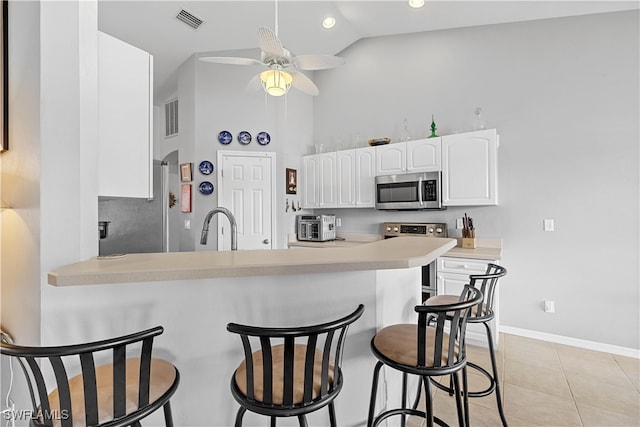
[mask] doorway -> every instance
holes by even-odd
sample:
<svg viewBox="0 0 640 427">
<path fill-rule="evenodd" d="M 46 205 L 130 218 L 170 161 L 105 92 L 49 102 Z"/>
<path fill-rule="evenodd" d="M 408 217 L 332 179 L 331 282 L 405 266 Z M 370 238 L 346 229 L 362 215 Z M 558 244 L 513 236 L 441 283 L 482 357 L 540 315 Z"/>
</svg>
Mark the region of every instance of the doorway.
<svg viewBox="0 0 640 427">
<path fill-rule="evenodd" d="M 238 235 L 237 240 L 239 250 L 260 249 L 271 249 L 277 246 L 274 241 L 275 231 L 275 168 L 276 154 L 272 152 L 256 152 L 218 151 L 217 156 L 218 171 L 217 176 L 218 188 L 218 206 L 225 207 L 231 211 L 236 218 Z M 224 221 L 218 221 L 218 250 L 230 250 L 230 226 Z"/>
</svg>

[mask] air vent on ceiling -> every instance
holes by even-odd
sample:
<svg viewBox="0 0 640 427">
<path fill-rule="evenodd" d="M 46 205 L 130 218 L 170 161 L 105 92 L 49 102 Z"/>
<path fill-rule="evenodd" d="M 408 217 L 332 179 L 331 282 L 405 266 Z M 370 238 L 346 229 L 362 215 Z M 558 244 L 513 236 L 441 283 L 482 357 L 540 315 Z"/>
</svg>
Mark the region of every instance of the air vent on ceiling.
<svg viewBox="0 0 640 427">
<path fill-rule="evenodd" d="M 190 26 L 195 29 L 197 29 L 204 21 L 184 9 L 183 9 L 177 14 L 176 18 Z"/>
<path fill-rule="evenodd" d="M 169 137 L 174 136 L 178 134 L 178 98 L 165 104 L 165 137 Z"/>
</svg>

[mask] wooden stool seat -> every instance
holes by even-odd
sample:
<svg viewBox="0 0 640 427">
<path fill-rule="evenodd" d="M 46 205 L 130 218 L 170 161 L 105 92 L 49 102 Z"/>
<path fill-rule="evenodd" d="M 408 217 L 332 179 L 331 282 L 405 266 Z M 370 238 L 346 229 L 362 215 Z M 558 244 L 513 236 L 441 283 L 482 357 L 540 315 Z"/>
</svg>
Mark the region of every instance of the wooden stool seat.
<svg viewBox="0 0 640 427">
<path fill-rule="evenodd" d="M 307 382 L 305 376 L 305 361 L 307 349 L 307 345 L 298 344 L 294 345 L 293 375 L 293 404 L 303 403 L 304 389 Z M 271 366 L 273 378 L 272 389 L 272 403 L 280 405 L 284 403 L 283 393 L 284 387 L 284 345 L 277 345 L 272 348 L 272 359 Z M 254 400 L 264 402 L 263 365 L 263 357 L 262 350 L 252 353 L 254 382 Z M 321 393 L 322 352 L 316 348 L 313 365 L 313 376 L 310 380 L 312 384 L 312 399 L 319 397 Z M 237 369 L 234 377 L 237 385 L 242 393 L 247 394 L 246 379 L 246 361 L 243 360 Z M 330 357 L 328 376 L 328 384 L 332 387 L 334 378 L 334 360 Z"/>
<path fill-rule="evenodd" d="M 407 366 L 418 367 L 418 350 L 416 337 L 418 333 L 418 324 L 397 324 L 386 327 L 377 333 L 373 340 L 373 344 L 379 353 L 390 361 Z M 441 361 L 438 365 L 434 364 L 434 347 L 436 332 L 435 328 L 426 328 L 425 353 L 425 367 L 442 366 L 447 366 L 449 361 L 449 352 L 442 352 Z M 458 345 L 456 342 L 453 355 L 458 359 Z M 448 342 L 449 338 L 447 333 L 443 331 L 443 340 Z"/>
<path fill-rule="evenodd" d="M 113 364 L 107 364 L 95 368 L 98 411 L 98 420 L 100 424 L 113 419 Z M 161 398 L 170 390 L 176 379 L 177 372 L 175 366 L 165 360 L 152 358 L 151 365 L 149 396 L 149 401 L 154 402 Z M 140 358 L 133 358 L 126 361 L 126 415 L 130 414 L 140 409 L 138 403 L 140 376 Z M 83 377 L 81 373 L 68 381 L 72 405 L 72 417 L 74 426 L 85 426 L 86 415 L 84 401 Z M 49 396 L 49 404 L 52 411 L 59 413 L 60 409 L 60 402 L 57 388 Z M 56 419 L 52 421 L 55 427 L 61 426 L 60 420 Z"/>
<path fill-rule="evenodd" d="M 458 302 L 458 296 L 454 295 L 437 295 L 432 297 L 431 297 L 424 302 L 425 305 L 439 305 L 452 304 Z M 474 317 L 484 316 L 488 314 L 488 312 L 486 304 L 480 304 L 473 307 L 471 311 L 470 316 L 467 321 L 470 323 L 474 323 Z M 453 313 L 448 313 L 449 316 L 453 315 Z"/>
</svg>

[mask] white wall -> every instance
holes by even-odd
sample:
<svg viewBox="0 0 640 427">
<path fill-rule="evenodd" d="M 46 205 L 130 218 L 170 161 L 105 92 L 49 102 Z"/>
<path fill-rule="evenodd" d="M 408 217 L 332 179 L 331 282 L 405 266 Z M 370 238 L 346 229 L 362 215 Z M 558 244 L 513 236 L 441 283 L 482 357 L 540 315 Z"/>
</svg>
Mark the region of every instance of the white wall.
<svg viewBox="0 0 640 427">
<path fill-rule="evenodd" d="M 204 218 L 209 210 L 217 206 L 218 185 L 215 172 L 208 176 L 199 173 L 198 166 L 202 160 L 210 160 L 216 169 L 217 150 L 227 150 L 253 152 L 276 152 L 276 226 L 275 247 L 286 248 L 286 233 L 293 233 L 295 216 L 292 210 L 285 212 L 285 199 L 298 200 L 300 196 L 285 195 L 285 168 L 301 169 L 301 156 L 307 152 L 312 144 L 312 98 L 292 89 L 285 98 L 266 97 L 262 91 L 246 93 L 245 88 L 250 79 L 260 70 L 254 67 L 249 67 L 215 64 L 201 61 L 192 57 L 180 67 L 179 80 L 180 132 L 180 163 L 192 162 L 194 166 L 192 195 L 193 203 L 193 214 L 180 214 L 186 219 L 191 219 L 191 238 L 196 250 L 211 250 L 217 247 L 216 239 L 210 238 L 207 246 L 200 245 L 199 240 Z M 204 179 L 214 184 L 214 194 L 207 196 L 199 193 L 198 186 Z M 256 136 L 259 131 L 267 131 L 271 137 L 271 143 L 263 147 L 256 142 Z M 253 141 L 245 147 L 237 142 L 237 134 L 242 131 L 249 131 Z M 229 145 L 221 145 L 217 138 L 221 130 L 232 132 L 233 140 Z M 254 53 L 246 50 L 227 53 L 233 56 L 246 56 Z M 210 229 L 214 230 L 218 217 L 213 218 Z"/>
<path fill-rule="evenodd" d="M 447 222 L 451 230 L 455 225 L 455 218 L 466 212 L 473 217 L 480 237 L 503 237 L 504 245 L 503 263 L 509 271 L 501 285 L 501 321 L 503 325 L 635 349 L 640 348 L 639 277 L 639 122 L 639 11 L 634 11 L 459 29 L 361 40 L 342 52 L 347 65 L 315 77 L 321 93 L 314 104 L 315 138 L 331 145 L 336 136 L 360 133 L 367 138 L 399 136 L 403 117 L 407 117 L 413 138 L 426 136 L 433 113 L 440 135 L 472 129 L 475 107 L 483 107 L 486 126 L 497 128 L 501 138 L 499 153 L 499 181 L 500 207 L 451 208 L 443 212 L 379 212 L 372 210 L 335 210 L 344 221 L 341 231 L 378 232 L 381 221 Z M 545 314 L 542 309 L 544 299 L 556 300 L 556 315 Z M 556 232 L 542 232 L 544 218 L 555 218 Z"/>
</svg>

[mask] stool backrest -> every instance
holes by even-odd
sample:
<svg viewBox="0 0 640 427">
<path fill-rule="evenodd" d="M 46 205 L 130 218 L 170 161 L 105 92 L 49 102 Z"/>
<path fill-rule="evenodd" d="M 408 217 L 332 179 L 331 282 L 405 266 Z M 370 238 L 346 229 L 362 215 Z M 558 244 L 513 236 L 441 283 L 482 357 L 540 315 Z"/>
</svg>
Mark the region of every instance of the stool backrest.
<svg viewBox="0 0 640 427">
<path fill-rule="evenodd" d="M 494 314 L 495 292 L 497 288 L 498 281 L 501 277 L 505 276 L 507 272 L 506 268 L 493 263 L 489 263 L 485 274 L 475 275 L 469 275 L 470 280 L 469 285 L 481 291 L 483 295 L 483 300 L 478 306 L 477 310 L 473 310 L 471 314 L 472 321 L 478 321 L 492 318 Z"/>
<path fill-rule="evenodd" d="M 260 401 L 264 404 L 281 404 L 274 401 L 274 394 L 280 394 L 280 391 L 273 391 L 274 378 L 273 351 L 275 347 L 283 348 L 284 353 L 282 370 L 283 374 L 283 382 L 282 405 L 289 406 L 302 406 L 315 401 L 322 400 L 328 396 L 338 393 L 342 385 L 341 365 L 345 339 L 348 327 L 362 315 L 364 307 L 361 303 L 354 312 L 340 319 L 326 323 L 308 326 L 271 328 L 243 325 L 232 323 L 227 325 L 227 331 L 240 335 L 244 351 L 246 371 L 246 395 L 248 399 L 255 399 L 254 392 L 255 382 L 253 353 L 259 350 L 262 352 L 262 367 L 257 371 L 262 371 L 261 381 L 263 392 Z M 301 345 L 306 346 L 304 358 L 304 393 L 301 402 L 294 403 L 294 358 Z M 318 373 L 320 382 L 319 396 L 314 390 L 314 383 L 318 381 Z M 321 371 L 317 372 L 318 360 L 319 356 L 321 361 Z"/>
<path fill-rule="evenodd" d="M 75 375 L 67 373 L 79 370 L 82 375 L 84 396 L 85 420 L 87 426 L 98 426 L 98 392 L 96 384 L 96 360 L 105 360 L 113 365 L 113 420 L 126 416 L 126 359 L 133 354 L 127 354 L 127 348 L 136 347 L 136 353 L 132 356 L 140 358 L 138 405 L 139 410 L 145 410 L 149 403 L 151 356 L 154 337 L 163 333 L 163 328 L 159 326 L 151 329 L 120 337 L 88 343 L 53 347 L 28 347 L 2 342 L 0 348 L 0 354 L 17 358 L 27 379 L 33 407 L 33 425 L 51 427 L 55 424 L 64 427 L 83 424 L 83 421 L 73 420 L 72 401 L 69 384 L 69 379 Z M 48 394 L 56 387 L 59 404 L 51 404 Z"/>
<path fill-rule="evenodd" d="M 414 310 L 418 313 L 417 344 L 417 367 L 443 369 L 450 368 L 455 369 L 462 363 L 466 361 L 465 338 L 467 321 L 472 308 L 482 302 L 483 294 L 477 289 L 465 284 L 457 303 L 434 305 L 417 305 Z M 427 354 L 427 348 L 434 353 Z"/>
</svg>

